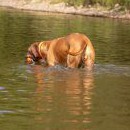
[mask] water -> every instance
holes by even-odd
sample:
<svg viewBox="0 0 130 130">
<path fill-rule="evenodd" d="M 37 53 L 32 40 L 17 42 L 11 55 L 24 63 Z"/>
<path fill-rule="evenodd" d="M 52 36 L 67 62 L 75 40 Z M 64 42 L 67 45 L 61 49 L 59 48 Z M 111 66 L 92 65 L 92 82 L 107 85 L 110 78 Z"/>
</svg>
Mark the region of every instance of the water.
<svg viewBox="0 0 130 130">
<path fill-rule="evenodd" d="M 58 130 L 129 130 L 130 128 L 130 50 L 130 22 L 125 20 L 119 20 L 100 18 L 95 18 L 73 15 L 67 15 L 32 12 L 26 12 L 17 10 L 1 8 L 0 11 L 0 129 L 3 130 Z M 40 65 L 36 65 L 32 66 L 26 65 L 24 61 L 28 46 L 35 41 L 45 40 L 67 35 L 73 32 L 80 32 L 85 34 L 92 40 L 96 53 L 96 57 L 95 66 L 93 72 L 89 72 L 85 69 L 70 69 L 59 66 L 45 68 Z"/>
</svg>

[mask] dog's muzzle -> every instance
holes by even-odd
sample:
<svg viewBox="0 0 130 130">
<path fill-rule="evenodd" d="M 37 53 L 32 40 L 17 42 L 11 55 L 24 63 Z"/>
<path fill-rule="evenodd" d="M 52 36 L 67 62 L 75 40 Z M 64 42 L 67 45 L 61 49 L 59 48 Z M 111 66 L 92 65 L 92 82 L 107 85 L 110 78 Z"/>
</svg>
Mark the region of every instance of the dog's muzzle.
<svg viewBox="0 0 130 130">
<path fill-rule="evenodd" d="M 29 58 L 26 58 L 26 63 L 29 64 L 33 64 L 34 63 L 33 59 Z"/>
<path fill-rule="evenodd" d="M 28 54 L 27 53 L 26 59 L 26 63 L 29 64 L 34 64 L 34 60 L 32 56 Z"/>
</svg>

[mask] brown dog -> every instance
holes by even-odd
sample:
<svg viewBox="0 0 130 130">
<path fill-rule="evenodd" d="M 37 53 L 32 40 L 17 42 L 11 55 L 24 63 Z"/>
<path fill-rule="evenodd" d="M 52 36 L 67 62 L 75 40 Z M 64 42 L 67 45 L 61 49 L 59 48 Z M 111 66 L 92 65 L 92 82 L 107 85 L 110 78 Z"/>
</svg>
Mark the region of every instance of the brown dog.
<svg viewBox="0 0 130 130">
<path fill-rule="evenodd" d="M 59 38 L 49 41 L 38 42 L 34 43 L 29 47 L 28 52 L 26 57 L 26 61 L 28 64 L 32 64 L 34 62 L 40 62 L 38 61 L 44 62 L 48 64 L 48 66 L 53 66 L 57 64 L 59 64 L 63 65 L 67 67 L 73 68 L 78 67 L 83 67 L 85 66 L 89 68 L 92 68 L 94 64 L 95 56 L 95 52 L 93 46 L 91 42 L 84 34 L 74 33 L 69 35 L 68 36 Z"/>
</svg>

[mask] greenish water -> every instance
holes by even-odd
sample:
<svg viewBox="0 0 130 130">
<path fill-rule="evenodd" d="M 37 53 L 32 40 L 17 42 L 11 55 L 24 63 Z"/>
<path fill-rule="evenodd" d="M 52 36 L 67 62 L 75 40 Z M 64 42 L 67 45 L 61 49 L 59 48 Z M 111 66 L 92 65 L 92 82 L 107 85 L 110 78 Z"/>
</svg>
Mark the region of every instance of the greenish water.
<svg viewBox="0 0 130 130">
<path fill-rule="evenodd" d="M 0 129 L 3 130 L 129 130 L 130 128 L 130 50 L 130 21 L 87 17 L 72 15 L 68 15 L 28 12 L 24 12 L 16 10 L 1 8 L 0 11 Z M 69 34 L 72 32 L 80 32 L 85 34 L 92 40 L 96 53 L 96 60 L 94 69 L 91 73 L 84 69 L 69 69 L 58 66 L 50 68 L 44 68 L 43 66 L 39 65 L 30 66 L 26 65 L 24 61 L 28 46 L 33 42 L 36 41 L 51 39 Z"/>
</svg>

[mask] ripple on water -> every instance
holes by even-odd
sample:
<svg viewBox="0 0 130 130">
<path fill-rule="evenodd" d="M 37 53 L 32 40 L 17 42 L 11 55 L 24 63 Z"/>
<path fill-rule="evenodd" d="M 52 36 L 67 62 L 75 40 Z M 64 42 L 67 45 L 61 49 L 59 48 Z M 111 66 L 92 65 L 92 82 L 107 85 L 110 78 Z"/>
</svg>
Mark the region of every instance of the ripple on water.
<svg viewBox="0 0 130 130">
<path fill-rule="evenodd" d="M 10 114 L 14 113 L 14 111 L 8 110 L 0 110 L 0 114 Z"/>
<path fill-rule="evenodd" d="M 130 76 L 130 67 L 126 66 L 119 66 L 111 64 L 102 65 L 100 64 L 96 64 L 94 70 L 95 73 L 98 74 L 114 74 L 119 75 Z"/>
<path fill-rule="evenodd" d="M 5 90 L 5 87 L 1 86 L 0 85 L 0 90 Z"/>
</svg>

